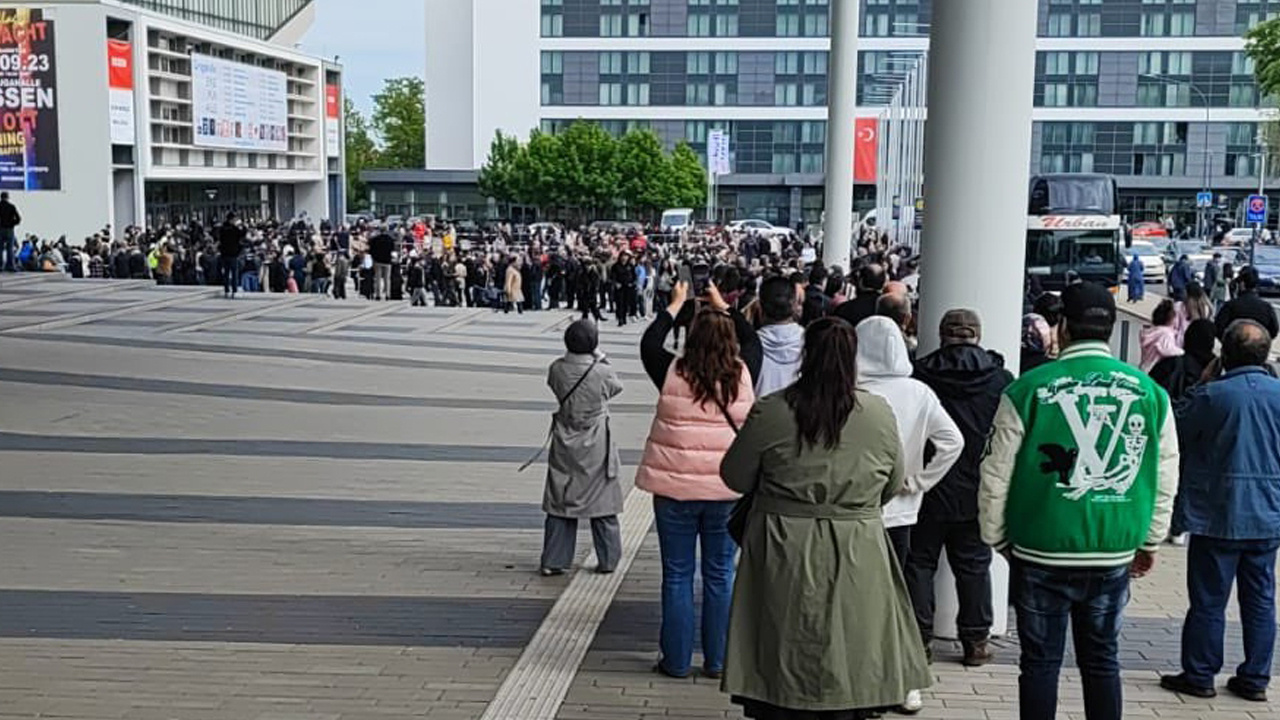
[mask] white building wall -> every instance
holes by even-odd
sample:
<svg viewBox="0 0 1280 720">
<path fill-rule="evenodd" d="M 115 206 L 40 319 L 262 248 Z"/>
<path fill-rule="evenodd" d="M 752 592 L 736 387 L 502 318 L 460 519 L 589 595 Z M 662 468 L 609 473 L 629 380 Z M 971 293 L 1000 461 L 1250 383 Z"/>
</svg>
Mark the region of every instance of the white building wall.
<svg viewBox="0 0 1280 720">
<path fill-rule="evenodd" d="M 55 22 L 56 78 L 61 176 L 61 191 L 11 192 L 11 198 L 24 218 L 18 234 L 33 233 L 43 238 L 56 238 L 64 233 L 70 242 L 77 243 L 99 230 L 114 217 L 107 77 L 105 15 L 102 6 L 90 4 L 52 6 L 33 4 L 28 7 L 43 9 L 46 18 Z"/>
<path fill-rule="evenodd" d="M 477 36 L 473 24 L 477 0 L 426 0 L 426 64 L 425 87 L 427 123 L 426 152 L 427 167 L 433 169 L 473 169 L 473 150 L 479 118 L 476 114 L 477 90 L 474 57 L 496 52 L 496 46 L 488 47 L 489 39 Z M 505 7 L 485 25 L 486 31 L 508 24 L 503 18 L 506 11 L 515 9 Z M 507 2 L 512 6 L 524 4 Z"/>
<path fill-rule="evenodd" d="M 540 123 L 541 83 L 540 54 L 540 3 L 503 0 L 474 0 L 475 8 L 474 23 L 482 30 L 475 43 L 476 131 L 470 163 L 465 169 L 480 168 L 486 160 L 495 132 L 499 130 L 525 139 Z"/>
</svg>

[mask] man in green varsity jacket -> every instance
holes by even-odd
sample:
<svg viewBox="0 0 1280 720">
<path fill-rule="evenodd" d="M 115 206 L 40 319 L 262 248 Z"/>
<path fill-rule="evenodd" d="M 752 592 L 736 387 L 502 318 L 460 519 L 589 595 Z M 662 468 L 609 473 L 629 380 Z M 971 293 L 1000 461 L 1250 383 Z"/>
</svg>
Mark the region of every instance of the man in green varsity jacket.
<svg viewBox="0 0 1280 720">
<path fill-rule="evenodd" d="M 1123 703 L 1117 651 L 1122 611 L 1128 600 L 1130 576 L 1141 577 L 1154 567 L 1155 553 L 1168 530 L 1178 478 L 1178 447 L 1175 422 L 1166 392 L 1141 371 L 1112 357 L 1108 344 L 1116 318 L 1115 300 L 1108 290 L 1092 283 L 1070 285 L 1064 292 L 1059 359 L 1027 373 L 1004 390 L 981 471 L 979 514 L 983 540 L 1011 559 L 1011 595 L 1016 613 L 1021 649 L 1019 691 L 1021 720 L 1053 720 L 1056 714 L 1058 682 L 1069 617 L 1073 626 L 1087 717 L 1091 720 L 1121 720 Z"/>
</svg>

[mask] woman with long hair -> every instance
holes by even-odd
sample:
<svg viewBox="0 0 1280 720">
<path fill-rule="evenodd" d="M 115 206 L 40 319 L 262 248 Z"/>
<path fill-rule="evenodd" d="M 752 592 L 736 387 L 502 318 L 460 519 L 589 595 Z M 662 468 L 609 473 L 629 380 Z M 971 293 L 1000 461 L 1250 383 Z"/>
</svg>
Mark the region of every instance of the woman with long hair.
<svg viewBox="0 0 1280 720">
<path fill-rule="evenodd" d="M 759 720 L 846 720 L 866 717 L 875 709 L 899 705 L 911 689 L 929 687 L 931 678 L 902 573 L 893 558 L 880 509 L 905 488 L 903 457 L 894 413 L 883 398 L 858 388 L 857 333 L 840 318 L 823 318 L 808 326 L 798 381 L 785 390 L 758 400 L 721 465 L 722 478 L 730 489 L 754 496 L 745 531 L 732 604 L 726 669 L 722 686 L 749 717 Z"/>
<path fill-rule="evenodd" d="M 646 372 L 660 390 L 659 402 L 636 477 L 636 486 L 654 495 L 654 506 L 662 563 L 662 624 L 660 634 L 661 657 L 655 669 L 666 676 L 681 678 L 690 675 L 695 628 L 694 577 L 700 543 L 703 592 L 701 637 L 704 675 L 717 679 L 722 674 L 736 546 L 728 531 L 728 519 L 738 495 L 720 480 L 720 462 L 755 400 L 753 390 L 763 354 L 755 331 L 740 313 L 730 308 L 713 283 L 706 296 L 690 303 L 697 307 L 687 333 L 684 354 L 677 359 L 663 344 L 687 298 L 688 285 L 680 281 L 673 289 L 671 305 L 657 316 L 642 338 L 641 355 Z"/>
</svg>

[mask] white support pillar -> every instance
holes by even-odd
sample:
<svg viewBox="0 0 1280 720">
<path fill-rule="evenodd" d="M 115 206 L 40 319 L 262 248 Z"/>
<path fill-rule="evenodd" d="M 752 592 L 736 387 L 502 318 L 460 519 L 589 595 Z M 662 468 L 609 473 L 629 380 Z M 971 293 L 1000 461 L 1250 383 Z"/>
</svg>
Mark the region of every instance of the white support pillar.
<svg viewBox="0 0 1280 720">
<path fill-rule="evenodd" d="M 1032 118 L 1037 3 L 997 0 L 934 3 L 930 39 L 925 159 L 927 216 L 921 241 L 920 354 L 931 352 L 939 346 L 938 326 L 946 310 L 961 307 L 976 310 L 983 320 L 983 345 L 1004 355 L 1009 370 L 1018 371 Z M 935 578 L 935 635 L 954 638 L 957 602 L 953 576 L 944 562 Z M 990 569 L 995 620 L 991 633 L 1001 636 L 1007 629 L 1008 564 L 996 556 Z"/>
<path fill-rule="evenodd" d="M 937 326 L 947 309 L 962 307 L 976 310 L 983 319 L 983 345 L 1002 353 L 1012 370 L 1018 370 L 1032 119 L 1037 3 L 994 0 L 935 3 L 931 25 L 925 153 L 925 176 L 927 183 L 927 216 L 922 241 L 920 348 L 922 354 L 938 348 Z"/>
<path fill-rule="evenodd" d="M 837 265 L 848 271 L 852 244 L 852 206 L 854 187 L 854 155 L 855 147 L 858 22 L 858 1 L 831 3 L 829 82 L 825 195 L 825 212 L 823 261 L 826 266 Z"/>
</svg>

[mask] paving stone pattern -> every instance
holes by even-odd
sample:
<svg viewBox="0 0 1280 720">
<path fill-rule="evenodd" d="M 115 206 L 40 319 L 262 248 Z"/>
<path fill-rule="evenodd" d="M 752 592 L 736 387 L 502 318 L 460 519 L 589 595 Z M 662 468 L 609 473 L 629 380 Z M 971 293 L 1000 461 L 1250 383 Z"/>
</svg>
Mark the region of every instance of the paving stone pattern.
<svg viewBox="0 0 1280 720">
<path fill-rule="evenodd" d="M 345 720 L 419 717 L 458 720 L 478 718 L 569 579 L 537 577 L 542 470 L 515 471 L 542 443 L 552 402 L 544 384 L 547 363 L 559 353 L 562 323 L 549 313 L 514 315 L 264 295 L 229 300 L 139 283 L 85 282 L 0 277 L 0 694 L 0 720 L 42 717 L 156 720 Z M 655 535 L 649 533 L 558 713 L 569 720 L 741 717 L 715 684 L 704 679 L 676 681 L 655 676 L 660 569 Z M 1180 617 L 1186 608 L 1182 552 L 1170 546 L 1153 577 L 1136 584 L 1122 643 L 1127 717 L 1220 720 L 1276 720 L 1280 705 L 1251 705 L 1231 699 L 1185 700 L 1156 688 L 1157 673 L 1176 668 Z M 1002 639 L 996 663 L 972 672 L 958 666 L 958 648 L 940 641 L 922 720 L 1010 720 L 1017 716 L 1016 640 Z M 601 341 L 626 383 L 613 424 L 629 466 L 637 461 L 656 394 L 635 357 L 640 326 L 606 327 Z M 1062 718 L 1083 720 L 1078 678 L 1070 668 L 1063 675 Z M 1234 613 L 1228 639 L 1228 666 L 1240 659 Z M 178 304 L 144 308 L 171 296 Z M 91 315 L 127 310 L 92 322 Z"/>
</svg>

